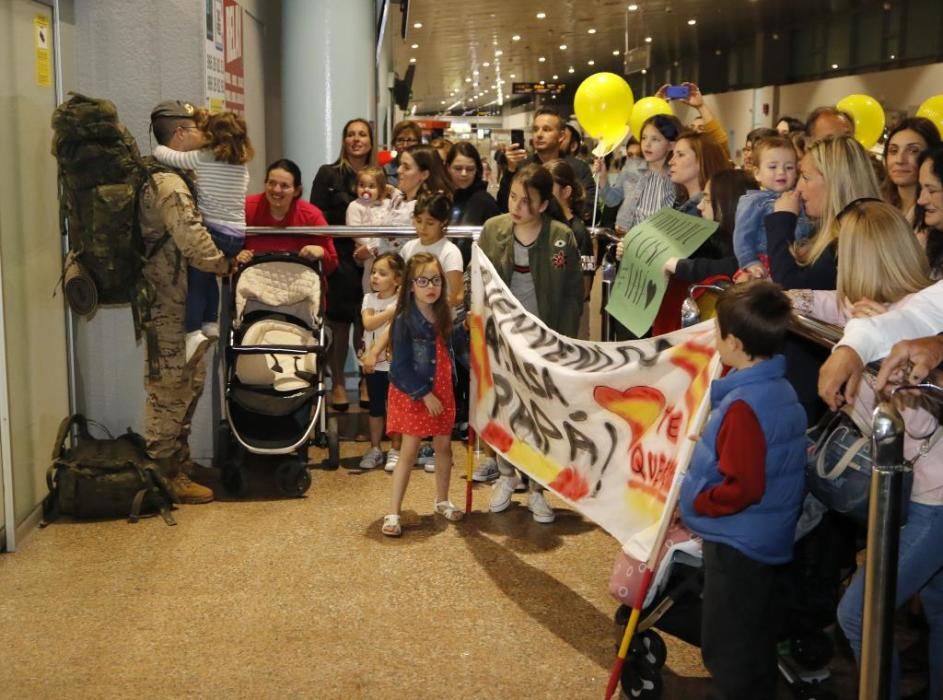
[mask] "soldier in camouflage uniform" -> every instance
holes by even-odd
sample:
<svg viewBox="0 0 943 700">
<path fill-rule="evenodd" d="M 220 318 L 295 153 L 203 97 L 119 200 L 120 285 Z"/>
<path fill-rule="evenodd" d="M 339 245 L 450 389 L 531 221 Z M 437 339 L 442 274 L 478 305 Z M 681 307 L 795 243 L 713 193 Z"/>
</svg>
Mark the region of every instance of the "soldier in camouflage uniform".
<svg viewBox="0 0 943 700">
<path fill-rule="evenodd" d="M 188 442 L 191 420 L 205 381 L 205 347 L 187 363 L 185 357 L 184 307 L 187 294 L 187 266 L 224 275 L 231 265 L 214 243 L 205 227 L 187 182 L 175 172 L 155 172 L 152 181 L 142 188 L 139 207 L 142 234 L 149 256 L 142 273 L 153 287 L 154 297 L 150 310 L 148 353 L 150 362 L 145 372 L 146 406 L 144 435 L 150 457 L 156 461 L 182 503 L 206 503 L 214 498 L 211 490 L 192 481 L 189 476 L 192 465 Z M 151 126 L 157 142 L 181 152 L 202 147 L 202 138 L 193 118 L 193 105 L 176 101 L 164 101 L 151 113 Z"/>
</svg>

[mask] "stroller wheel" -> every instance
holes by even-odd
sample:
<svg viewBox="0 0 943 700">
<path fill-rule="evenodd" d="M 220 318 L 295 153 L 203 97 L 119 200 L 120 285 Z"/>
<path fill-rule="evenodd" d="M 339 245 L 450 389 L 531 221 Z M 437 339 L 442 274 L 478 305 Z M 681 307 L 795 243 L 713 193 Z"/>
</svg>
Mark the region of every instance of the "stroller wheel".
<svg viewBox="0 0 943 700">
<path fill-rule="evenodd" d="M 340 465 L 340 454 L 339 439 L 338 422 L 336 418 L 332 417 L 328 419 L 326 426 L 327 456 L 324 465 L 326 469 L 331 470 L 337 469 Z"/>
<path fill-rule="evenodd" d="M 653 630 L 647 630 L 635 636 L 631 644 L 630 653 L 636 655 L 643 660 L 654 669 L 657 670 L 663 667 L 667 658 L 667 648 L 664 641 L 658 633 Z"/>
<path fill-rule="evenodd" d="M 311 483 L 311 478 L 305 463 L 294 460 L 289 460 L 280 464 L 276 471 L 276 482 L 280 491 L 286 495 L 296 497 L 300 497 L 304 495 L 310 487 Z"/>
<path fill-rule="evenodd" d="M 624 695 L 633 700 L 660 700 L 662 693 L 662 679 L 659 671 L 647 663 L 643 658 L 634 655 L 626 657 L 621 674 L 621 684 Z"/>
<path fill-rule="evenodd" d="M 228 494 L 238 497 L 244 494 L 246 486 L 246 476 L 242 468 L 238 466 L 224 465 L 221 477 L 222 485 Z"/>
</svg>

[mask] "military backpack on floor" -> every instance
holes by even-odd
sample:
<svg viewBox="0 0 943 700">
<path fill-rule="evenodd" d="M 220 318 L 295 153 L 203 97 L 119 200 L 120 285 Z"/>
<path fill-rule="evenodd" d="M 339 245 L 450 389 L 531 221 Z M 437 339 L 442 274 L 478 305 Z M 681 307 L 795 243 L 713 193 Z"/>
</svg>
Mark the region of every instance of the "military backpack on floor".
<svg viewBox="0 0 943 700">
<path fill-rule="evenodd" d="M 160 513 L 169 526 L 176 524 L 170 511 L 176 499 L 157 466 L 146 454 L 144 438 L 130 430 L 117 438 L 98 439 L 89 435 L 87 418 L 79 414 L 65 418 L 60 426 L 53 452 L 53 465 L 46 471 L 49 493 L 43 502 L 43 525 L 63 514 L 79 518 L 107 518 L 126 517 L 134 523 L 141 517 Z M 73 448 L 66 447 L 73 424 L 77 430 L 77 441 Z"/>
</svg>

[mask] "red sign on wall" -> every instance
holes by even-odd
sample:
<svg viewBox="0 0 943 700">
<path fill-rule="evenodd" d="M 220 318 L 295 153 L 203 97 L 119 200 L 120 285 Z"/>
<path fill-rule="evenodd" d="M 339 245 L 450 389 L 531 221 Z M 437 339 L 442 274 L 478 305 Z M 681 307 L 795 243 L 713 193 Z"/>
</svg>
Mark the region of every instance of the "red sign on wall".
<svg viewBox="0 0 943 700">
<path fill-rule="evenodd" d="M 225 101 L 226 109 L 243 116 L 245 112 L 245 101 L 243 47 L 243 9 L 233 0 L 224 0 L 224 12 L 225 16 L 224 31 L 225 57 Z"/>
</svg>

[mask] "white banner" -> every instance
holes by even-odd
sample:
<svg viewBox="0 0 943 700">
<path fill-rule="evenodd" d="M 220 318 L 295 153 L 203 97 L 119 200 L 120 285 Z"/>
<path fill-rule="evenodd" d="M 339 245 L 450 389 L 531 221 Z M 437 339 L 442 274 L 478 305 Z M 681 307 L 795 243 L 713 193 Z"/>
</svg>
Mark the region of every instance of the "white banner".
<svg viewBox="0 0 943 700">
<path fill-rule="evenodd" d="M 470 315 L 472 383 L 470 414 L 478 434 L 509 461 L 611 533 L 624 545 L 645 531 L 649 541 L 665 512 L 665 505 L 681 461 L 690 455 L 689 431 L 719 366 L 712 321 L 654 339 L 613 343 L 580 341 L 556 334 L 523 308 L 476 245 L 472 265 L 472 306 Z"/>
</svg>

